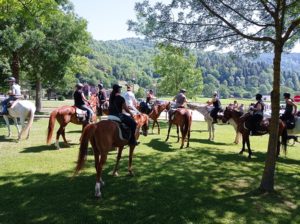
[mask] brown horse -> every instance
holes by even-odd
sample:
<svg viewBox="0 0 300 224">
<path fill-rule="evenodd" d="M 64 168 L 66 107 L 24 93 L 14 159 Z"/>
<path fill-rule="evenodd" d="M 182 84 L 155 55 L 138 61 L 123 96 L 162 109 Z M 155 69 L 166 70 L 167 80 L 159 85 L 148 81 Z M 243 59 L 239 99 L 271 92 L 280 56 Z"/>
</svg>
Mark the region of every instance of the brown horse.
<svg viewBox="0 0 300 224">
<path fill-rule="evenodd" d="M 114 147 L 118 147 L 118 151 L 117 160 L 113 171 L 113 175 L 117 176 L 118 165 L 121 157 L 124 146 L 128 144 L 128 140 L 120 139 L 119 134 L 119 125 L 114 121 L 108 120 L 104 120 L 94 124 L 90 124 L 86 126 L 81 137 L 80 149 L 76 168 L 74 173 L 77 174 L 81 170 L 84 164 L 86 158 L 88 146 L 88 142 L 90 141 L 94 152 L 95 163 L 96 173 L 97 173 L 96 177 L 95 196 L 100 198 L 101 194 L 100 187 L 104 185 L 104 183 L 101 178 L 102 174 L 102 170 L 107 158 L 108 152 L 112 150 Z M 143 135 L 147 136 L 148 127 L 149 123 L 148 115 L 144 114 L 139 114 L 134 116 L 135 121 L 137 122 L 136 139 L 138 139 L 140 130 L 142 127 Z M 132 161 L 133 153 L 135 146 L 129 144 L 129 158 L 128 169 L 129 175 L 133 175 L 132 168 Z"/>
<path fill-rule="evenodd" d="M 68 142 L 65 137 L 65 128 L 69 122 L 79 125 L 80 125 L 84 128 L 87 123 L 86 121 L 82 121 L 77 118 L 76 113 L 76 107 L 74 106 L 63 106 L 58 108 L 51 112 L 49 119 L 48 127 L 47 140 L 47 144 L 50 144 L 52 137 L 56 119 L 60 125 L 56 135 L 56 140 L 55 145 L 58 150 L 60 148 L 59 143 L 59 138 L 61 134 L 65 144 L 68 145 Z M 93 110 L 94 114 L 92 118 L 92 120 L 94 123 L 97 119 L 96 114 L 96 110 L 97 98 L 92 96 L 91 95 L 91 99 L 89 101 L 90 105 Z"/>
<path fill-rule="evenodd" d="M 172 124 L 175 124 L 177 128 L 177 142 L 179 142 L 179 127 L 177 126 L 180 126 L 180 129 L 182 137 L 182 141 L 180 149 L 182 149 L 183 148 L 186 136 L 187 136 L 187 146 L 185 147 L 189 147 L 190 133 L 192 120 L 192 116 L 189 110 L 188 110 L 184 108 L 177 108 L 175 112 L 173 112 L 172 118 L 169 118 L 169 125 L 167 137 L 165 141 L 167 141 L 169 138 L 170 131 Z"/>
<path fill-rule="evenodd" d="M 233 119 L 236 123 L 237 125 L 237 129 L 242 135 L 242 148 L 240 152 L 238 153 L 242 154 L 245 150 L 245 144 L 247 144 L 248 152 L 248 158 L 251 158 L 252 152 L 252 151 L 250 147 L 250 131 L 246 126 L 246 122 L 249 118 L 251 116 L 250 113 L 247 113 L 242 116 L 241 117 L 241 113 L 229 107 L 227 107 L 224 112 L 223 121 L 223 122 L 227 122 L 229 119 Z M 279 135 L 277 136 L 281 136 L 284 149 L 284 151 L 286 151 L 287 139 L 287 130 L 285 124 L 280 119 L 279 122 Z M 261 122 L 260 127 L 261 125 L 261 130 L 254 135 L 259 136 L 269 133 L 270 119 L 266 119 Z M 279 155 L 280 151 L 280 142 L 278 138 L 277 151 L 277 155 Z"/>
<path fill-rule="evenodd" d="M 149 119 L 150 118 L 153 120 L 152 131 L 153 134 L 153 130 L 155 126 L 155 124 L 157 124 L 158 130 L 158 134 L 160 134 L 160 127 L 158 121 L 158 119 L 162 111 L 167 110 L 171 109 L 170 108 L 170 102 L 166 102 L 162 103 L 159 103 L 154 105 L 152 110 L 149 115 Z"/>
</svg>

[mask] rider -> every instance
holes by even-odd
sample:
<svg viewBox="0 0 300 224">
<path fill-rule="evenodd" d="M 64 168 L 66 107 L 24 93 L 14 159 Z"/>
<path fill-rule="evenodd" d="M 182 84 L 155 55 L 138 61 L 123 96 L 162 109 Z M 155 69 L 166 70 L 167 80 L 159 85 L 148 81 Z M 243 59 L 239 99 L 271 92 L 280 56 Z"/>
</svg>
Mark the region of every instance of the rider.
<svg viewBox="0 0 300 224">
<path fill-rule="evenodd" d="M 97 106 L 98 111 L 98 115 L 101 116 L 102 116 L 102 105 L 106 102 L 107 98 L 106 90 L 104 88 L 102 83 L 100 83 L 98 84 L 99 92 L 97 93 L 98 101 L 98 108 Z"/>
<path fill-rule="evenodd" d="M 113 84 L 113 90 L 110 95 L 109 102 L 109 115 L 113 115 L 119 117 L 123 123 L 125 123 L 130 129 L 132 134 L 129 140 L 129 144 L 132 145 L 136 145 L 138 144 L 135 137 L 136 127 L 137 125 L 135 121 L 132 117 L 133 117 L 133 114 L 129 109 L 126 104 L 124 97 L 121 96 L 121 89 L 122 87 L 117 84 Z M 130 114 L 130 116 L 128 116 L 122 113 L 122 109 L 126 111 L 126 112 Z"/>
<path fill-rule="evenodd" d="M 88 100 L 86 99 L 82 90 L 83 86 L 83 84 L 79 83 L 77 84 L 76 85 L 76 89 L 73 95 L 74 100 L 75 104 L 76 107 L 82 110 L 87 111 L 87 122 L 89 123 L 93 114 L 93 110 L 88 106 L 84 103 L 88 103 L 89 104 Z"/>
<path fill-rule="evenodd" d="M 179 93 L 173 98 L 173 101 L 175 101 L 175 108 L 183 108 L 185 107 L 184 104 L 187 103 L 187 99 L 185 95 L 186 91 L 185 89 L 180 89 Z"/>
<path fill-rule="evenodd" d="M 146 101 L 146 103 L 148 111 L 151 111 L 151 104 L 154 99 L 156 99 L 156 97 L 155 97 L 152 89 L 151 88 L 147 94 Z"/>
<path fill-rule="evenodd" d="M 285 110 L 280 119 L 286 122 L 289 121 L 292 123 L 296 122 L 295 121 L 295 116 L 297 112 L 297 106 L 290 97 L 290 93 L 285 93 L 283 94 L 286 104 Z"/>
<path fill-rule="evenodd" d="M 263 118 L 263 114 L 265 105 L 264 104 L 262 99 L 262 95 L 260 94 L 256 94 L 256 99 L 257 101 L 255 105 L 250 107 L 250 110 L 253 111 L 253 115 L 250 118 L 248 123 L 250 128 L 251 134 L 255 133 L 256 130 Z"/>
<path fill-rule="evenodd" d="M 212 100 L 207 102 L 208 105 L 211 105 L 212 104 L 214 108 L 212 110 L 210 113 L 210 115 L 213 119 L 213 123 L 217 123 L 217 115 L 218 113 L 221 109 L 221 103 L 218 96 L 217 92 L 214 92 L 212 99 Z"/>
<path fill-rule="evenodd" d="M 124 93 L 124 98 L 126 102 L 126 104 L 131 111 L 133 111 L 134 114 L 138 114 L 141 113 L 137 110 L 136 105 L 137 107 L 137 101 L 133 92 L 132 91 L 131 85 L 127 84 L 127 92 Z"/>
<path fill-rule="evenodd" d="M 9 78 L 5 80 L 5 81 L 9 83 L 10 88 L 9 93 L 9 97 L 2 102 L 2 112 L 0 114 L 5 115 L 9 114 L 7 108 L 9 101 L 14 101 L 20 98 L 21 98 L 21 89 L 20 85 L 17 84 L 15 78 L 13 77 L 9 77 Z"/>
</svg>

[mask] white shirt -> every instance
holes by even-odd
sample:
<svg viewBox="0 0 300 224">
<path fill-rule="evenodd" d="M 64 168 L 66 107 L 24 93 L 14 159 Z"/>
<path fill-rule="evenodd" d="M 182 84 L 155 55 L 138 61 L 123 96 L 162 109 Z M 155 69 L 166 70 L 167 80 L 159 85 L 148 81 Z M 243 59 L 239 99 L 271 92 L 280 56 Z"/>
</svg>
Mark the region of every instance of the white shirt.
<svg viewBox="0 0 300 224">
<path fill-rule="evenodd" d="M 11 87 L 12 95 L 16 96 L 20 96 L 21 94 L 21 89 L 20 85 L 17 84 L 13 84 Z"/>
<path fill-rule="evenodd" d="M 124 93 L 124 97 L 126 102 L 126 105 L 130 107 L 135 108 L 136 100 L 133 92 L 132 91 L 128 91 Z"/>
</svg>

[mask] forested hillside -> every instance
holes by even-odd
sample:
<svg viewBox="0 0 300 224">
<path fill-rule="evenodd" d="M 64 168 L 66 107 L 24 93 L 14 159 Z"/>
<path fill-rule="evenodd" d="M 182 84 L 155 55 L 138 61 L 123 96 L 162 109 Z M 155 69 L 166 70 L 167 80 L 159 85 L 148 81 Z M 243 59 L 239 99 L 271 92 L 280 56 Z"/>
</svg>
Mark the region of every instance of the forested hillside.
<svg viewBox="0 0 300 224">
<path fill-rule="evenodd" d="M 233 96 L 250 98 L 258 92 L 263 94 L 267 94 L 271 91 L 272 85 L 272 54 L 262 54 L 256 59 L 228 54 L 196 51 L 197 63 L 195 66 L 201 67 L 203 76 L 204 85 L 203 96 L 210 96 L 213 91 L 218 90 L 223 97 Z M 153 78 L 159 78 L 159 74 L 155 74 L 153 66 L 153 57 L 157 52 L 154 43 L 144 40 L 136 38 L 130 38 L 117 41 L 93 41 L 92 45 L 93 53 L 87 56 L 91 61 L 90 71 L 87 77 L 80 77 L 95 85 L 100 79 L 107 87 L 117 80 L 124 80 L 136 83 L 145 88 L 153 88 Z M 300 91 L 300 54 L 289 54 L 284 56 L 282 63 L 283 63 L 282 81 L 283 91 L 290 91 L 288 92 Z"/>
</svg>

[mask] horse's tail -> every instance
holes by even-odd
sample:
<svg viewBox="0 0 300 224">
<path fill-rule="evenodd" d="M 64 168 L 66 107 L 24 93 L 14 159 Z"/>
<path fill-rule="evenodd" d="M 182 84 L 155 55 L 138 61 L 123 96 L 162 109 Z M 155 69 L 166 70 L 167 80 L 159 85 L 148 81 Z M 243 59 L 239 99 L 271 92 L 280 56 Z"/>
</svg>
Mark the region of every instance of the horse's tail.
<svg viewBox="0 0 300 224">
<path fill-rule="evenodd" d="M 88 145 L 90 138 L 93 136 L 96 129 L 96 125 L 94 124 L 90 124 L 85 127 L 81 136 L 80 148 L 78 156 L 77 165 L 75 169 L 75 171 L 74 175 L 76 175 L 82 168 L 85 162 L 86 157 L 87 153 Z"/>
<path fill-rule="evenodd" d="M 25 133 L 28 133 L 29 134 L 30 129 L 33 123 L 35 111 L 35 107 L 34 107 L 30 109 L 29 112 L 29 118 L 26 128 L 23 130 L 22 131 L 20 136 L 21 136 Z"/>
<path fill-rule="evenodd" d="M 49 119 L 48 127 L 47 140 L 47 144 L 50 144 L 52 137 L 55 124 L 56 118 L 58 112 L 59 111 L 55 110 L 51 112 Z"/>
<path fill-rule="evenodd" d="M 288 138 L 287 127 L 285 126 L 282 132 L 282 140 L 281 144 L 283 145 L 283 150 L 285 155 L 286 155 L 287 149 L 287 144 Z"/>
</svg>

